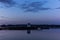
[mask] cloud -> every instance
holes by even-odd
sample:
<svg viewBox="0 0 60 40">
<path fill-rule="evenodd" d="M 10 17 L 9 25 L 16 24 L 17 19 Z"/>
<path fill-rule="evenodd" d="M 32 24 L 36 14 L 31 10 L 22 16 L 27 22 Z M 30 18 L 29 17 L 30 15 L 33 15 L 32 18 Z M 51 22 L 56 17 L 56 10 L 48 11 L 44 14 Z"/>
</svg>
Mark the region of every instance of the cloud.
<svg viewBox="0 0 60 40">
<path fill-rule="evenodd" d="M 46 8 L 42 6 L 46 3 L 46 1 L 44 2 L 35 2 L 29 3 L 25 3 L 21 5 L 21 9 L 24 9 L 24 11 L 29 12 L 37 12 L 41 10 L 49 10 L 51 8 Z"/>
<path fill-rule="evenodd" d="M 60 9 L 60 7 L 59 7 L 55 9 Z"/>
<path fill-rule="evenodd" d="M 8 18 L 9 20 L 9 18 L 4 16 L 0 16 L 0 18 Z"/>
<path fill-rule="evenodd" d="M 40 8 L 40 10 L 49 10 L 51 8 Z"/>
<path fill-rule="evenodd" d="M 12 0 L 0 0 L 0 4 L 1 3 L 8 7 L 11 6 L 15 5 L 15 2 Z"/>
<path fill-rule="evenodd" d="M 0 18 L 5 19 L 17 19 L 15 18 L 11 18 L 4 16 L 0 16 Z"/>
<path fill-rule="evenodd" d="M 59 0 L 59 1 L 60 1 L 60 0 Z"/>
<path fill-rule="evenodd" d="M 50 8 L 43 7 L 44 4 L 48 2 L 47 1 L 41 2 L 42 1 L 36 2 L 25 3 L 21 4 L 21 5 L 16 3 L 15 1 L 11 0 L 0 0 L 0 3 L 5 4 L 3 5 L 7 7 L 11 7 L 15 5 L 16 5 L 20 8 L 26 12 L 37 12 L 41 10 L 49 10 Z"/>
</svg>

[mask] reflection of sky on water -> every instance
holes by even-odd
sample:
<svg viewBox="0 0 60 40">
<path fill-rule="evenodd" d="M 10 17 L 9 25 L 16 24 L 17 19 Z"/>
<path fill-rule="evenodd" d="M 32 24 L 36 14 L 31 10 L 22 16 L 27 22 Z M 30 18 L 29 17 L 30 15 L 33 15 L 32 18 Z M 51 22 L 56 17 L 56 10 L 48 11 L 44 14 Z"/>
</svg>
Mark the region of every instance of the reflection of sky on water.
<svg viewBox="0 0 60 40">
<path fill-rule="evenodd" d="M 60 30 L 59 32 L 60 29 L 49 29 L 51 30 L 46 30 L 38 31 L 34 30 L 36 31 L 31 31 L 31 34 L 27 34 L 26 31 L 14 31 L 4 30 L 0 31 L 0 40 L 55 40 L 60 39 Z"/>
</svg>

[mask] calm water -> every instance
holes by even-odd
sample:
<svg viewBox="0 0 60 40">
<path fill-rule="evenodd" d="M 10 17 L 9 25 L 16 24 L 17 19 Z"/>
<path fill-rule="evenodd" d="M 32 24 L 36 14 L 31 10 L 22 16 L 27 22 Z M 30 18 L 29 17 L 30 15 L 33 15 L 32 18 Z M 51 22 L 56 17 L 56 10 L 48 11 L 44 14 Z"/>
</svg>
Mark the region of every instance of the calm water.
<svg viewBox="0 0 60 40">
<path fill-rule="evenodd" d="M 25 31 L 13 30 L 14 31 L 10 30 L 1 30 L 0 33 L 0 40 L 60 40 L 60 29 L 51 29 L 47 30 L 42 30 L 38 31 L 38 30 L 31 31 L 31 34 L 27 34 L 27 33 L 26 29 Z"/>
</svg>

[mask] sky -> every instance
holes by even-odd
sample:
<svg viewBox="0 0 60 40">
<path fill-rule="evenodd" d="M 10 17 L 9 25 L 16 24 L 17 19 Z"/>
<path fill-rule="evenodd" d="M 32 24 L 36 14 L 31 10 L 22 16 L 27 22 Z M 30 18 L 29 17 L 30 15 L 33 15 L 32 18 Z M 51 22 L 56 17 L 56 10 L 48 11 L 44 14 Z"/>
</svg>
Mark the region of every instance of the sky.
<svg viewBox="0 0 60 40">
<path fill-rule="evenodd" d="M 29 23 L 34 24 L 60 24 L 60 0 L 0 0 L 0 24 L 25 24 Z"/>
</svg>

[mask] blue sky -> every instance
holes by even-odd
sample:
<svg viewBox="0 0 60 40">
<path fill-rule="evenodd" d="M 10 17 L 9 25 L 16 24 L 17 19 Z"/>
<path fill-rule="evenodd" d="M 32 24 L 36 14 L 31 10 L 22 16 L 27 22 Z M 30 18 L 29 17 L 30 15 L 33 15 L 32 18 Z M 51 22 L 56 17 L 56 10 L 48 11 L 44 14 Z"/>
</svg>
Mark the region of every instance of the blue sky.
<svg viewBox="0 0 60 40">
<path fill-rule="evenodd" d="M 33 24 L 60 24 L 60 1 L 58 0 L 14 0 L 10 2 L 9 3 L 3 0 L 3 1 L 0 0 L 0 24 L 27 24 L 29 22 Z M 16 4 L 13 4 L 14 1 Z M 32 5 L 33 4 L 35 5 Z M 41 4 L 41 5 L 40 6 L 40 4 Z M 22 5 L 23 5 L 23 6 L 22 7 Z M 7 8 L 7 6 L 8 6 L 8 7 Z"/>
</svg>

